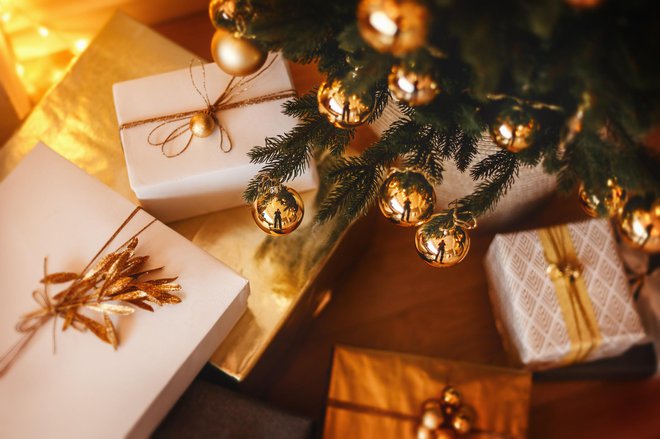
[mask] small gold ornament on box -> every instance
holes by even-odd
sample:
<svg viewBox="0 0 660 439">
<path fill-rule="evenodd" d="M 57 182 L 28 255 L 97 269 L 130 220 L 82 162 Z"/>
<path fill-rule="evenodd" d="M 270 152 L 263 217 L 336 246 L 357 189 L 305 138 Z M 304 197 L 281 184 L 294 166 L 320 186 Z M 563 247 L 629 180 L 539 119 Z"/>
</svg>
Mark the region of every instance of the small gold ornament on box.
<svg viewBox="0 0 660 439">
<path fill-rule="evenodd" d="M 490 131 L 492 139 L 498 146 L 511 152 L 516 153 L 531 147 L 538 128 L 538 124 L 529 112 L 525 110 L 519 105 L 514 105 L 512 108 L 500 114 L 490 126 Z"/>
<path fill-rule="evenodd" d="M 427 439 L 425 438 L 438 439 L 443 438 L 452 439 L 459 435 L 463 435 L 473 430 L 475 415 L 471 407 L 463 405 L 460 393 L 454 387 L 448 386 L 441 393 L 439 400 L 432 399 L 424 402 L 422 409 L 422 414 L 416 432 L 417 439 Z"/>
<path fill-rule="evenodd" d="M 361 0 L 357 9 L 358 28 L 363 39 L 377 51 L 391 53 L 397 56 L 414 51 L 425 45 L 427 36 L 430 13 L 424 4 L 415 0 Z"/>
<path fill-rule="evenodd" d="M 432 215 L 435 203 L 435 191 L 422 172 L 411 169 L 405 170 L 393 169 L 383 183 L 380 190 L 379 203 L 382 214 L 395 224 L 406 227 L 419 225 L 428 219 Z"/>
<path fill-rule="evenodd" d="M 237 32 L 233 32 L 223 29 L 217 29 L 213 37 L 211 45 L 212 56 L 216 64 L 226 73 L 233 76 L 242 76 L 249 75 L 258 71 L 264 64 L 267 58 L 267 52 L 263 50 L 256 45 L 249 39 Z"/>
<path fill-rule="evenodd" d="M 192 116 L 189 123 L 191 133 L 197 137 L 203 138 L 207 137 L 212 134 L 216 127 L 216 124 L 212 115 L 205 111 L 202 111 Z"/>
<path fill-rule="evenodd" d="M 435 98 L 440 91 L 439 87 L 436 81 L 428 74 L 417 73 L 402 66 L 393 66 L 388 78 L 388 86 L 390 91 L 396 99 L 403 101 L 411 106 L 427 105 Z"/>
<path fill-rule="evenodd" d="M 615 216 L 624 204 L 627 196 L 626 191 L 618 185 L 615 179 L 608 179 L 606 183 L 607 188 L 603 194 L 589 193 L 581 183 L 578 194 L 581 207 L 588 215 L 595 218 L 599 217 L 598 209 L 602 205 L 610 217 Z"/>
<path fill-rule="evenodd" d="M 356 127 L 366 122 L 371 114 L 373 107 L 373 98 L 366 96 L 359 96 L 352 94 L 347 96 L 342 89 L 342 84 L 338 79 L 331 82 L 325 81 L 319 88 L 317 96 L 319 112 L 327 117 L 328 121 L 338 128 L 347 129 Z"/>
<path fill-rule="evenodd" d="M 286 235 L 294 231 L 302 222 L 304 215 L 304 207 L 302 199 L 297 191 L 283 185 L 273 185 L 253 203 L 252 214 L 254 220 L 258 227 L 269 235 L 276 236 Z"/>
<path fill-rule="evenodd" d="M 632 197 L 627 200 L 621 210 L 617 219 L 617 224 L 622 236 L 627 243 L 634 247 L 640 248 L 647 253 L 656 253 L 660 252 L 660 200 L 656 199 L 652 196 L 642 196 L 638 195 Z"/>
<path fill-rule="evenodd" d="M 416 232 L 415 239 L 416 248 L 419 255 L 425 262 L 434 267 L 439 268 L 445 268 L 454 266 L 461 262 L 468 253 L 470 245 L 470 238 L 467 231 L 476 228 L 477 224 L 476 219 L 469 212 L 465 213 L 473 217 L 468 221 L 463 221 L 457 216 L 456 208 L 451 208 L 448 213 L 447 211 L 432 216 L 428 221 L 432 221 L 434 217 L 445 216 L 449 213 L 453 216 L 449 225 L 445 227 L 433 227 L 433 224 L 428 222 L 419 227 Z"/>
</svg>

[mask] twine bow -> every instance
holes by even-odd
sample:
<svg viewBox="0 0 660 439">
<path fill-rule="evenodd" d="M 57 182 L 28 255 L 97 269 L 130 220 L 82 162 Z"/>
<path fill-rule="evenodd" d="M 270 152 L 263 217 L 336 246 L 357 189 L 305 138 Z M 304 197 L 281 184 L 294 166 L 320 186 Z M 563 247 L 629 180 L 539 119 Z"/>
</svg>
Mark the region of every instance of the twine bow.
<svg viewBox="0 0 660 439">
<path fill-rule="evenodd" d="M 57 318 L 61 317 L 64 321 L 62 331 L 66 330 L 69 326 L 82 332 L 88 329 L 103 341 L 113 345 L 116 350 L 119 342 L 115 327 L 109 315 L 130 315 L 138 308 L 153 311 L 147 301 L 158 305 L 179 303 L 182 299 L 171 293 L 182 288 L 176 282 L 176 277 L 142 281 L 141 277 L 161 269 L 163 267 L 147 270 L 142 269 L 149 256 L 134 256 L 138 241 L 138 236 L 157 220 L 152 220 L 116 249 L 99 260 L 100 256 L 141 209 L 137 207 L 124 221 L 80 273 L 61 272 L 49 274 L 47 267 L 47 258 L 44 258 L 44 276 L 40 282 L 44 284 L 44 289 L 35 291 L 31 294 L 40 308 L 22 316 L 16 326 L 16 330 L 23 335 L 0 359 L 0 378 L 7 372 L 39 329 L 52 319 L 53 323 L 53 349 L 55 353 L 55 338 Z M 49 285 L 71 282 L 69 286 L 51 298 L 48 292 Z M 103 317 L 103 324 L 83 314 L 82 309 L 101 313 Z"/>
<path fill-rule="evenodd" d="M 277 60 L 276 55 L 261 69 L 255 74 L 239 78 L 233 76 L 219 97 L 213 101 L 209 98 L 206 82 L 206 73 L 204 64 L 201 60 L 197 60 L 201 67 L 202 79 L 201 88 L 197 83 L 193 69 L 195 59 L 191 60 L 189 67 L 189 74 L 193 88 L 202 99 L 205 106 L 199 109 L 125 123 L 120 126 L 121 130 L 156 122 L 161 122 L 149 132 L 147 139 L 148 145 L 160 147 L 163 155 L 169 158 L 177 157 L 187 150 L 195 137 L 206 137 L 209 133 L 198 135 L 193 131 L 194 117 L 203 118 L 214 124 L 213 130 L 217 127 L 219 131 L 219 149 L 227 154 L 232 148 L 232 139 L 228 132 L 220 122 L 217 113 L 221 111 L 297 96 L 295 90 L 291 89 L 279 91 L 256 97 L 236 100 L 242 94 L 251 88 L 251 83 L 262 75 Z M 187 140 L 183 146 L 171 153 L 166 150 L 166 145 L 187 134 Z M 157 135 L 162 127 L 170 130 L 163 140 L 157 140 Z"/>
<path fill-rule="evenodd" d="M 601 344 L 602 338 L 582 274 L 582 269 L 577 257 L 567 226 L 558 226 L 538 231 L 540 241 L 543 247 L 546 261 L 548 263 L 547 272 L 554 285 L 557 297 L 565 322 L 571 345 L 570 350 L 563 360 L 564 365 L 585 360 L 593 350 Z"/>
</svg>

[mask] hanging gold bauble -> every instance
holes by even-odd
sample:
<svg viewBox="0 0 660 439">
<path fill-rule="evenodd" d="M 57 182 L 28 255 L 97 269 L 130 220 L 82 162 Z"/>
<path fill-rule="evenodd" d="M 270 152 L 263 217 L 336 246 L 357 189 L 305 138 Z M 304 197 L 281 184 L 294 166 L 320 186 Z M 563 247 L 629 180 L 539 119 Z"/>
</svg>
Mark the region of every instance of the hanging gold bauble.
<svg viewBox="0 0 660 439">
<path fill-rule="evenodd" d="M 626 191 L 619 186 L 614 179 L 607 179 L 607 187 L 604 194 L 589 193 L 581 183 L 578 194 L 581 207 L 589 216 L 596 218 L 600 216 L 598 210 L 601 204 L 610 217 L 615 216 L 626 201 Z"/>
<path fill-rule="evenodd" d="M 624 205 L 620 211 L 617 222 L 622 236 L 626 242 L 634 247 L 640 248 L 646 252 L 651 253 L 655 253 L 660 252 L 660 200 L 650 196 L 633 196 Z"/>
<path fill-rule="evenodd" d="M 325 115 L 330 123 L 332 123 L 335 127 L 344 129 L 353 128 L 366 122 L 371 114 L 373 107 L 373 100 L 367 96 L 361 97 L 354 95 L 346 96 L 342 89 L 340 80 L 335 80 L 331 83 L 325 82 L 319 87 L 317 96 L 319 112 Z"/>
<path fill-rule="evenodd" d="M 514 153 L 521 151 L 530 147 L 533 143 L 534 137 L 538 129 L 538 125 L 533 117 L 519 106 L 514 106 L 505 113 L 499 115 L 494 122 L 490 126 L 490 131 L 493 141 L 500 147 Z"/>
<path fill-rule="evenodd" d="M 438 85 L 429 74 L 419 74 L 409 70 L 401 66 L 393 66 L 388 78 L 388 85 L 389 89 L 395 98 L 404 102 L 411 106 L 425 105 L 429 103 L 436 97 L 440 90 Z"/>
<path fill-rule="evenodd" d="M 472 410 L 465 406 L 459 408 L 456 413 L 452 416 L 451 421 L 451 425 L 454 430 L 460 435 L 467 434 L 473 428 L 474 422 L 474 414 Z"/>
<path fill-rule="evenodd" d="M 467 254 L 470 246 L 470 239 L 466 230 L 462 227 L 458 225 L 448 228 L 441 228 L 434 230 L 428 230 L 428 223 L 418 228 L 416 232 L 415 241 L 418 254 L 425 262 L 434 267 L 451 267 L 457 264 L 463 260 Z M 442 399 L 444 403 L 444 395 Z"/>
<path fill-rule="evenodd" d="M 232 76 L 245 76 L 256 72 L 262 67 L 265 62 L 267 57 L 267 53 L 263 51 L 251 41 L 237 34 L 221 29 L 217 29 L 212 40 L 211 49 L 212 55 L 215 62 L 223 71 Z"/>
<path fill-rule="evenodd" d="M 252 213 L 253 218 L 258 226 L 265 232 L 274 236 L 286 235 L 292 232 L 301 224 L 304 214 L 304 207 L 302 199 L 298 193 L 294 190 L 285 186 L 272 187 L 268 192 L 260 196 L 253 204 Z"/>
<path fill-rule="evenodd" d="M 455 387 L 447 386 L 442 390 L 440 398 L 441 403 L 448 406 L 452 407 L 457 408 L 462 405 L 462 396 L 459 391 Z"/>
<path fill-rule="evenodd" d="M 194 136 L 202 138 L 207 137 L 212 134 L 215 129 L 216 125 L 214 120 L 212 116 L 205 112 L 201 112 L 192 116 L 189 123 L 190 129 Z"/>
<path fill-rule="evenodd" d="M 211 0 L 209 7 L 209 14 L 211 22 L 216 29 L 224 29 L 232 25 L 236 15 L 237 5 L 237 0 Z"/>
<path fill-rule="evenodd" d="M 405 227 L 418 225 L 424 222 L 432 215 L 435 203 L 435 193 L 433 187 L 422 173 L 414 170 L 403 170 L 393 169 L 382 184 L 379 197 L 379 206 L 384 216 L 394 223 Z"/>
<path fill-rule="evenodd" d="M 432 400 L 426 402 L 423 407 L 423 410 L 421 420 L 421 425 L 431 430 L 439 429 L 444 421 L 444 416 L 441 405 L 436 401 Z"/>
<path fill-rule="evenodd" d="M 417 50 L 426 43 L 428 25 L 430 14 L 426 6 L 421 2 L 414 0 L 360 0 L 357 11 L 358 28 L 363 39 L 377 51 L 391 53 L 397 56 Z"/>
</svg>

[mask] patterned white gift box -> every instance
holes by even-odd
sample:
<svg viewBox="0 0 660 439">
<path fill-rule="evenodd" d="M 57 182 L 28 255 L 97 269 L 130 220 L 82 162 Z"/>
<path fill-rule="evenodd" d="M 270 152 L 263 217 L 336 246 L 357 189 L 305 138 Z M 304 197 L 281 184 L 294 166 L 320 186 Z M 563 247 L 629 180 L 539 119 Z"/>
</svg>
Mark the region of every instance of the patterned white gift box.
<svg viewBox="0 0 660 439">
<path fill-rule="evenodd" d="M 548 266 L 538 229 L 507 234 L 496 235 L 488 251 L 484 262 L 488 278 L 490 298 L 498 327 L 503 337 L 505 345 L 520 362 L 530 369 L 541 369 L 559 366 L 571 351 L 571 342 L 565 318 L 560 305 L 556 288 L 548 272 Z M 606 219 L 595 219 L 566 225 L 581 268 L 581 273 L 602 340 L 599 344 L 586 355 L 586 361 L 617 355 L 643 340 L 645 336 L 630 290 L 610 225 Z"/>
</svg>

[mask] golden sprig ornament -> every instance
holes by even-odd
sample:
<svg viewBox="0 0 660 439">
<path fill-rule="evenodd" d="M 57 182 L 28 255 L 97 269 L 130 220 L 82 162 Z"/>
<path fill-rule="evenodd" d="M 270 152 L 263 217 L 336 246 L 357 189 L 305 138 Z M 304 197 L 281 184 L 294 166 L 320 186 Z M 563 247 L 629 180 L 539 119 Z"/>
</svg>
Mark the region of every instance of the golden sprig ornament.
<svg viewBox="0 0 660 439">
<path fill-rule="evenodd" d="M 411 70 L 404 66 L 394 65 L 388 77 L 388 87 L 393 96 L 397 99 L 411 106 L 427 105 L 440 93 L 440 87 L 430 74 L 420 73 Z"/>
<path fill-rule="evenodd" d="M 469 433 L 474 427 L 475 415 L 472 408 L 463 404 L 462 397 L 458 390 L 450 386 L 446 386 L 442 391 L 439 399 L 431 399 L 424 402 L 422 409 L 422 415 L 416 431 L 417 439 L 453 439 L 459 436 Z"/>
<path fill-rule="evenodd" d="M 618 184 L 614 178 L 609 178 L 606 183 L 606 188 L 601 192 L 587 190 L 583 184 L 580 185 L 578 193 L 578 199 L 583 210 L 590 216 L 596 218 L 600 216 L 598 211 L 602 208 L 606 212 L 609 217 L 615 216 L 623 206 L 627 198 L 627 192 Z"/>
<path fill-rule="evenodd" d="M 63 319 L 62 331 L 72 328 L 81 332 L 88 330 L 104 342 L 110 343 L 116 350 L 120 342 L 114 323 L 111 319 L 111 315 L 124 316 L 133 314 L 138 309 L 154 312 L 153 305 L 178 304 L 182 299 L 174 293 L 182 288 L 175 277 L 152 279 L 144 279 L 149 275 L 164 268 L 144 269 L 145 265 L 149 259 L 149 255 L 139 256 L 134 253 L 138 245 L 138 235 L 154 223 L 155 218 L 115 250 L 101 257 L 108 247 L 123 229 L 142 208 L 137 207 L 128 217 L 80 273 L 68 272 L 48 273 L 46 257 L 44 261 L 44 274 L 40 282 L 45 288 L 33 292 L 33 297 L 39 306 L 38 309 L 22 316 L 16 326 L 17 331 L 24 335 L 9 351 L 0 358 L 0 377 L 7 372 L 23 349 L 40 328 L 52 320 L 54 330 L 58 318 Z M 50 286 L 69 283 L 67 287 L 51 297 L 48 290 Z M 100 316 L 100 320 L 89 316 L 95 314 Z"/>
<path fill-rule="evenodd" d="M 379 197 L 379 207 L 384 216 L 395 224 L 406 227 L 419 225 L 429 219 L 433 212 L 435 203 L 435 193 L 433 187 L 421 171 L 414 169 L 408 169 L 402 170 L 393 168 L 381 186 Z"/>
<path fill-rule="evenodd" d="M 347 129 L 354 128 L 366 122 L 371 114 L 374 106 L 373 97 L 366 95 L 359 96 L 355 94 L 348 94 L 344 92 L 341 81 L 336 79 L 322 83 L 318 90 L 317 96 L 319 112 L 327 117 L 329 122 L 338 128 Z"/>
<path fill-rule="evenodd" d="M 358 5 L 357 14 L 358 29 L 363 39 L 377 51 L 390 53 L 397 56 L 415 51 L 426 44 L 430 14 L 425 4 L 416 0 L 361 0 Z"/>
<path fill-rule="evenodd" d="M 453 207 L 449 209 L 432 216 L 428 221 L 417 229 L 415 236 L 415 243 L 418 254 L 427 264 L 437 268 L 446 268 L 454 266 L 461 262 L 467 256 L 470 246 L 470 239 L 468 231 L 477 227 L 476 218 L 469 212 L 465 212 L 459 215 L 457 205 L 452 201 Z M 433 218 L 441 219 L 444 225 L 436 226 Z M 465 220 L 466 215 L 469 219 Z"/>
<path fill-rule="evenodd" d="M 619 230 L 625 242 L 631 246 L 642 250 L 648 253 L 656 253 L 660 252 L 660 200 L 650 195 L 636 195 L 629 198 L 625 203 L 621 209 L 616 220 Z"/>
<path fill-rule="evenodd" d="M 255 222 L 260 229 L 271 236 L 281 236 L 289 234 L 298 228 L 302 222 L 304 215 L 304 205 L 301 196 L 295 190 L 284 185 L 275 183 L 268 187 L 254 202 L 252 208 L 252 215 Z"/>
</svg>

